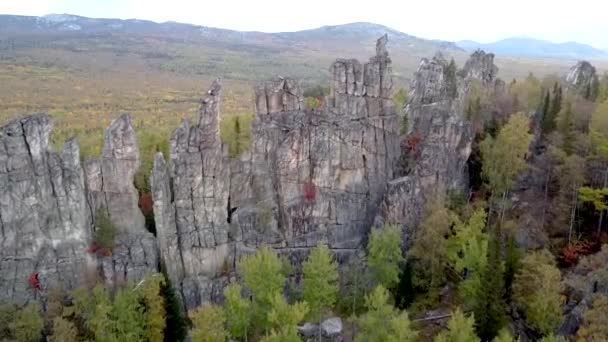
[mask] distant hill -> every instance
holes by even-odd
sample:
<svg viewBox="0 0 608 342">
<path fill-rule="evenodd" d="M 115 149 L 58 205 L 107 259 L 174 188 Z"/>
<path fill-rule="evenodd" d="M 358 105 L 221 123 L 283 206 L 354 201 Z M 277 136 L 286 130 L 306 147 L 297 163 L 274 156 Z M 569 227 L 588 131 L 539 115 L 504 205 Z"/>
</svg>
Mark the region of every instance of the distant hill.
<svg viewBox="0 0 608 342">
<path fill-rule="evenodd" d="M 477 49 L 483 49 L 498 54 L 516 56 L 549 57 L 554 58 L 581 59 L 604 59 L 608 58 L 608 52 L 593 47 L 588 45 L 575 42 L 555 43 L 549 41 L 530 38 L 516 38 L 515 37 L 501 40 L 496 42 L 484 44 L 473 41 L 467 40 L 457 42 L 456 45 L 464 49 L 471 51 Z"/>
</svg>

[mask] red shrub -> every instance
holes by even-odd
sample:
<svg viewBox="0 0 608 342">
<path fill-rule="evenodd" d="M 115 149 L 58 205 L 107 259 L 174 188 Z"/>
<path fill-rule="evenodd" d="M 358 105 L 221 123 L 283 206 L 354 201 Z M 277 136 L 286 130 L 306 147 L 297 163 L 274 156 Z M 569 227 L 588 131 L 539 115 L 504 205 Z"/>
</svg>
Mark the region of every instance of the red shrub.
<svg viewBox="0 0 608 342">
<path fill-rule="evenodd" d="M 562 263 L 566 266 L 575 265 L 581 257 L 592 253 L 594 245 L 593 243 L 586 241 L 575 241 L 562 248 L 560 252 L 559 258 Z"/>
<path fill-rule="evenodd" d="M 306 202 L 311 202 L 315 200 L 316 198 L 316 188 L 315 184 L 311 181 L 310 181 L 303 184 L 302 189 L 303 196 Z"/>
<path fill-rule="evenodd" d="M 40 285 L 39 276 L 38 272 L 32 272 L 29 276 L 27 280 L 29 287 L 34 290 L 40 290 L 41 286 Z"/>
<path fill-rule="evenodd" d="M 153 212 L 153 202 L 152 195 L 149 193 L 145 193 L 140 196 L 138 205 L 144 215 L 148 214 Z"/>
<path fill-rule="evenodd" d="M 92 242 L 88 249 L 88 253 L 95 254 L 98 256 L 106 257 L 111 255 L 111 251 L 108 249 L 104 247 L 99 245 L 96 241 Z"/>
</svg>

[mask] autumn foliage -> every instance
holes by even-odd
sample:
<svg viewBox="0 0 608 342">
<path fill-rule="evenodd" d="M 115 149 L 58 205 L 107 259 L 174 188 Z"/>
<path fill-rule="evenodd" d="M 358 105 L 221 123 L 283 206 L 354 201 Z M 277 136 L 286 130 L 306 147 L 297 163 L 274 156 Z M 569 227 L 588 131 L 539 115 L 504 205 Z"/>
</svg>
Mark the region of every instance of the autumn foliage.
<svg viewBox="0 0 608 342">
<path fill-rule="evenodd" d="M 30 288 L 34 290 L 38 290 L 41 288 L 39 278 L 39 273 L 37 272 L 32 272 L 28 277 L 27 281 Z"/>
</svg>

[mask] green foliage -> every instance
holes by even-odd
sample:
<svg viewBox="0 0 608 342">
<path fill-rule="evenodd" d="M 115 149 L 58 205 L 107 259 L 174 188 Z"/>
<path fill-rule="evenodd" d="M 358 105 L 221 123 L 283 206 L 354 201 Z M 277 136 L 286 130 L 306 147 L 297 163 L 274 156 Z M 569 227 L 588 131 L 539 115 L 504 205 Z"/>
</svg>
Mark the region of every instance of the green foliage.
<svg viewBox="0 0 608 342">
<path fill-rule="evenodd" d="M 539 342 L 568 342 L 568 339 L 562 336 L 555 336 L 554 334 L 550 334 L 550 335 L 543 337 L 542 338 L 537 341 Z"/>
<path fill-rule="evenodd" d="M 504 328 L 502 329 L 501 329 L 497 336 L 491 341 L 494 342 L 518 342 L 519 338 L 517 339 L 513 338 L 512 334 L 510 333 L 508 329 Z"/>
<path fill-rule="evenodd" d="M 404 265 L 402 266 L 399 278 L 399 282 L 394 292 L 395 304 L 399 309 L 403 310 L 411 305 L 415 298 L 414 280 L 414 276 L 411 262 L 406 261 Z"/>
<path fill-rule="evenodd" d="M 456 76 L 457 68 L 453 57 L 445 70 L 444 68 L 444 76 L 446 81 L 447 93 L 450 97 L 450 98 L 455 99 L 458 95 L 458 86 Z"/>
<path fill-rule="evenodd" d="M 342 271 L 339 278 L 340 282 L 340 295 L 338 299 L 338 308 L 347 315 L 352 316 L 356 315 L 364 310 L 364 298 L 370 287 L 371 281 L 370 276 L 364 261 L 357 257 L 354 257 L 349 260 L 347 264 L 341 267 Z"/>
<path fill-rule="evenodd" d="M 251 142 L 251 124 L 255 115 L 247 113 L 247 114 L 234 115 L 225 117 L 220 121 L 220 137 L 222 142 L 228 145 L 228 150 L 230 158 L 237 158 L 244 152 L 249 150 Z"/>
<path fill-rule="evenodd" d="M 226 317 L 224 311 L 220 306 L 214 305 L 206 305 L 197 309 L 190 315 L 191 317 L 193 327 L 191 335 L 193 341 L 202 342 L 225 342 L 228 338 L 228 332 L 225 330 L 224 325 L 226 321 Z"/>
<path fill-rule="evenodd" d="M 482 174 L 487 181 L 493 196 L 501 195 L 512 187 L 515 177 L 523 170 L 527 167 L 525 157 L 533 136 L 529 132 L 529 119 L 522 113 L 515 113 L 502 128 L 495 140 L 489 136 L 481 143 L 480 147 L 483 159 Z"/>
<path fill-rule="evenodd" d="M 414 232 L 413 243 L 408 253 L 409 257 L 413 259 L 415 267 L 414 274 L 414 283 L 417 288 L 430 291 L 430 293 L 436 293 L 439 287 L 445 279 L 445 268 L 448 262 L 447 247 L 447 237 L 450 232 L 450 228 L 453 222 L 453 215 L 445 207 L 441 201 L 433 200 L 427 204 L 426 212 L 426 216 L 421 223 L 419 228 Z"/>
<path fill-rule="evenodd" d="M 559 113 L 558 118 L 558 130 L 562 137 L 562 148 L 567 155 L 571 155 L 574 151 L 574 147 L 576 136 L 575 126 L 572 109 L 572 105 L 569 101 L 563 110 Z"/>
<path fill-rule="evenodd" d="M 585 186 L 580 188 L 579 189 L 579 198 L 582 203 L 589 203 L 593 205 L 596 210 L 600 212 L 608 209 L 608 205 L 606 202 L 606 196 L 608 196 L 608 188 L 597 189 Z"/>
<path fill-rule="evenodd" d="M 160 293 L 164 300 L 164 305 L 166 316 L 166 323 L 164 331 L 164 342 L 179 342 L 184 341 L 187 333 L 186 328 L 186 322 L 181 308 L 180 301 L 178 298 L 174 288 L 169 278 L 165 276 L 165 282 L 161 284 Z M 162 268 L 164 271 L 164 266 Z"/>
<path fill-rule="evenodd" d="M 447 256 L 451 266 L 453 267 L 455 271 L 464 276 L 464 280 L 459 283 L 459 293 L 462 299 L 470 303 L 474 303 L 480 289 L 481 275 L 486 266 L 488 249 L 488 235 L 484 231 L 486 223 L 486 214 L 484 209 L 482 208 L 476 210 L 466 223 L 456 219 L 454 229 L 454 235 L 449 238 L 447 248 Z"/>
<path fill-rule="evenodd" d="M 434 340 L 436 342 L 477 342 L 481 340 L 476 335 L 474 329 L 474 323 L 475 321 L 473 316 L 467 317 L 464 314 L 460 309 L 453 312 L 448 324 L 447 329 L 441 332 Z"/>
<path fill-rule="evenodd" d="M 148 274 L 143 279 L 139 290 L 141 298 L 140 303 L 143 304 L 144 320 L 144 336 L 147 341 L 156 342 L 164 341 L 164 333 L 166 326 L 166 304 L 163 296 L 162 295 L 162 287 L 165 286 L 165 278 L 160 274 L 156 274 L 154 275 Z"/>
<path fill-rule="evenodd" d="M 151 128 L 141 129 L 137 131 L 137 137 L 140 154 L 141 164 L 134 177 L 134 184 L 135 186 L 141 194 L 150 193 L 151 191 L 150 176 L 154 161 L 155 156 L 157 152 L 162 152 L 166 159 L 169 157 L 169 138 L 171 133 L 170 129 L 162 127 L 164 128 Z"/>
<path fill-rule="evenodd" d="M 127 287 L 118 290 L 115 295 L 109 314 L 106 318 L 110 324 L 110 330 L 105 332 L 107 337 L 111 337 L 111 341 L 117 340 L 126 341 L 136 341 L 143 340 L 146 335 L 145 329 L 146 323 L 146 319 L 143 308 L 140 303 L 140 296 L 132 289 Z"/>
<path fill-rule="evenodd" d="M 474 313 L 476 330 L 479 337 L 485 341 L 489 341 L 496 337 L 498 333 L 505 323 L 504 283 L 502 276 L 502 267 L 500 237 L 499 232 L 493 232 L 488 250 L 487 251 L 487 262 L 481 273 L 480 278 L 479 287 L 475 296 L 473 309 Z"/>
<path fill-rule="evenodd" d="M 581 341 L 608 341 L 608 297 L 600 294 L 594 299 L 591 309 L 584 314 L 584 320 L 582 325 L 577 332 L 577 338 Z"/>
<path fill-rule="evenodd" d="M 400 113 L 407 102 L 408 98 L 408 93 L 406 89 L 401 87 L 402 88 L 398 88 L 393 94 L 393 97 L 392 97 L 395 107 L 399 113 Z M 403 131 L 402 134 L 404 133 Z"/>
<path fill-rule="evenodd" d="M 323 102 L 319 99 L 315 97 L 306 97 L 305 96 L 304 101 L 305 108 L 310 109 L 317 109 L 321 107 Z"/>
<path fill-rule="evenodd" d="M 106 210 L 101 207 L 97 212 L 95 218 L 95 226 L 94 241 L 97 245 L 97 247 L 102 249 L 105 251 L 110 251 L 114 248 L 117 231 L 115 226 L 111 220 Z"/>
<path fill-rule="evenodd" d="M 511 83 L 509 89 L 509 93 L 521 103 L 526 111 L 534 110 L 539 107 L 540 103 L 541 95 L 541 83 L 539 79 L 535 77 L 533 73 L 529 73 L 527 77 L 523 80 L 518 82 Z M 520 108 L 516 108 L 517 111 Z"/>
<path fill-rule="evenodd" d="M 271 301 L 271 306 L 272 308 L 268 315 L 268 321 L 270 322 L 272 329 L 271 334 L 272 340 L 290 342 L 299 342 L 300 340 L 298 335 L 297 326 L 304 318 L 308 312 L 308 305 L 304 302 L 298 302 L 290 306 L 280 293 L 275 293 Z"/>
<path fill-rule="evenodd" d="M 251 318 L 250 312 L 251 306 L 251 301 L 244 299 L 241 295 L 242 289 L 239 284 L 232 284 L 224 289 L 225 303 L 224 307 L 227 321 L 227 327 L 231 337 L 238 338 L 246 337 L 248 332 Z"/>
<path fill-rule="evenodd" d="M 16 313 L 15 319 L 10 323 L 9 328 L 15 341 L 20 342 L 39 342 L 42 335 L 42 330 L 44 326 L 44 321 L 40 314 L 40 309 L 37 303 L 30 303 Z"/>
<path fill-rule="evenodd" d="M 417 334 L 411 327 L 410 321 L 406 312 L 400 312 L 393 307 L 389 302 L 389 292 L 379 284 L 366 298 L 365 301 L 367 312 L 356 319 L 356 323 L 359 331 L 355 337 L 356 342 L 365 342 L 369 341 L 374 342 L 384 342 L 392 341 L 407 342 L 416 340 Z"/>
<path fill-rule="evenodd" d="M 61 317 L 56 317 L 53 321 L 52 335 L 48 337 L 50 342 L 75 342 L 79 341 L 77 329 L 73 323 Z"/>
<path fill-rule="evenodd" d="M 504 270 L 505 298 L 508 304 L 511 302 L 512 294 L 512 285 L 520 266 L 521 253 L 518 248 L 514 239 L 511 235 L 508 240 L 507 245 L 504 266 Z"/>
<path fill-rule="evenodd" d="M 399 276 L 400 265 L 404 260 L 401 249 L 402 233 L 399 227 L 394 225 L 386 225 L 381 229 L 372 230 L 367 248 L 368 252 L 368 264 L 372 273 L 373 277 L 377 283 L 389 288 L 393 288 L 398 282 Z"/>
<path fill-rule="evenodd" d="M 338 273 L 337 264 L 332 258 L 330 250 L 324 245 L 319 245 L 311 250 L 310 254 L 307 260 L 303 265 L 303 299 L 309 306 L 310 310 L 309 314 L 311 319 L 318 322 L 322 317 L 324 311 L 331 308 L 336 303 L 338 292 Z"/>
<path fill-rule="evenodd" d="M 598 104 L 595 110 L 592 114 L 590 125 L 590 133 L 592 152 L 599 157 L 604 159 L 604 161 L 608 160 L 608 102 L 604 103 Z"/>
<path fill-rule="evenodd" d="M 12 339 L 11 324 L 15 320 L 18 310 L 17 306 L 12 304 L 4 303 L 0 303 L 0 341 L 3 341 Z"/>
<path fill-rule="evenodd" d="M 528 324 L 540 333 L 549 334 L 554 331 L 561 322 L 561 275 L 559 270 L 556 266 L 553 256 L 546 250 L 529 253 L 522 260 L 520 269 L 516 276 L 513 288 L 513 299 L 518 308 L 524 312 Z"/>
<path fill-rule="evenodd" d="M 240 274 L 246 287 L 250 290 L 253 298 L 254 322 L 258 326 L 267 330 L 270 326 L 268 319 L 268 314 L 271 309 L 271 303 L 276 294 L 280 294 L 283 288 L 285 281 L 285 276 L 283 272 L 283 264 L 275 251 L 265 245 L 257 250 L 254 254 L 246 255 L 239 261 L 238 268 Z"/>
</svg>

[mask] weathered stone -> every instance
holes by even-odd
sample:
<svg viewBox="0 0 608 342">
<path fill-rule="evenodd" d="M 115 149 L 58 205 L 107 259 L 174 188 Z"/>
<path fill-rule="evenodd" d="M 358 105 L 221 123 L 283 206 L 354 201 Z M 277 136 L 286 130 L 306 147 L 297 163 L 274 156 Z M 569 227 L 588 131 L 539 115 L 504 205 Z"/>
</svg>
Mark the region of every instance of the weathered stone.
<svg viewBox="0 0 608 342">
<path fill-rule="evenodd" d="M 48 141 L 52 125 L 48 116 L 39 114 L 12 121 L 0 128 L 0 275 L 0 298 L 10 299 L 20 302 L 42 295 L 46 289 L 61 284 L 67 287 L 77 286 L 83 275 L 94 264 L 87 251 L 91 231 L 84 189 L 84 177 L 79 158 L 79 148 L 75 140 L 67 140 L 61 153 L 51 152 Z M 40 289 L 31 288 L 30 276 L 39 281 Z"/>
<path fill-rule="evenodd" d="M 292 111 L 297 111 L 303 108 L 303 100 L 302 91 L 298 82 L 290 78 L 278 77 L 255 88 L 256 106 L 256 111 L 258 115 L 269 114 Z"/>
<path fill-rule="evenodd" d="M 342 321 L 340 317 L 332 317 L 323 321 L 320 326 L 322 333 L 324 337 L 334 337 L 338 336 L 342 334 L 343 328 Z"/>
<path fill-rule="evenodd" d="M 319 329 L 319 325 L 308 322 L 300 326 L 298 326 L 298 333 L 305 338 L 309 338 L 318 336 Z"/>
<path fill-rule="evenodd" d="M 566 90 L 573 92 L 590 100 L 595 100 L 598 94 L 599 81 L 595 67 L 586 61 L 580 61 L 570 69 L 565 79 L 566 83 Z"/>
<path fill-rule="evenodd" d="M 198 126 L 191 126 L 186 119 L 177 129 L 170 140 L 170 169 L 166 166 L 162 155 L 157 155 L 151 177 L 155 219 L 161 255 L 170 278 L 180 290 L 187 308 L 191 308 L 216 297 L 218 290 L 214 284 L 214 280 L 227 265 L 233 265 L 233 254 L 228 241 L 229 226 L 228 222 L 229 170 L 225 161 L 219 134 L 219 108 L 221 92 L 220 80 L 216 80 L 201 101 L 201 106 Z"/>
<path fill-rule="evenodd" d="M 448 189 L 464 190 L 466 183 L 466 163 L 470 155 L 473 136 L 471 125 L 464 117 L 464 108 L 468 89 L 474 79 L 487 89 L 495 89 L 497 82 L 495 78 L 498 69 L 493 63 L 494 55 L 476 51 L 466 63 L 464 69 L 457 72 L 439 52 L 432 60 L 423 59 L 413 79 L 408 102 L 405 107 L 408 125 L 408 132 L 402 146 L 403 152 L 401 166 L 405 176 L 389 183 L 389 188 L 375 220 L 375 226 L 380 227 L 385 224 L 399 224 L 404 232 L 406 243 L 421 218 L 426 200 L 430 196 L 444 196 Z"/>
</svg>

